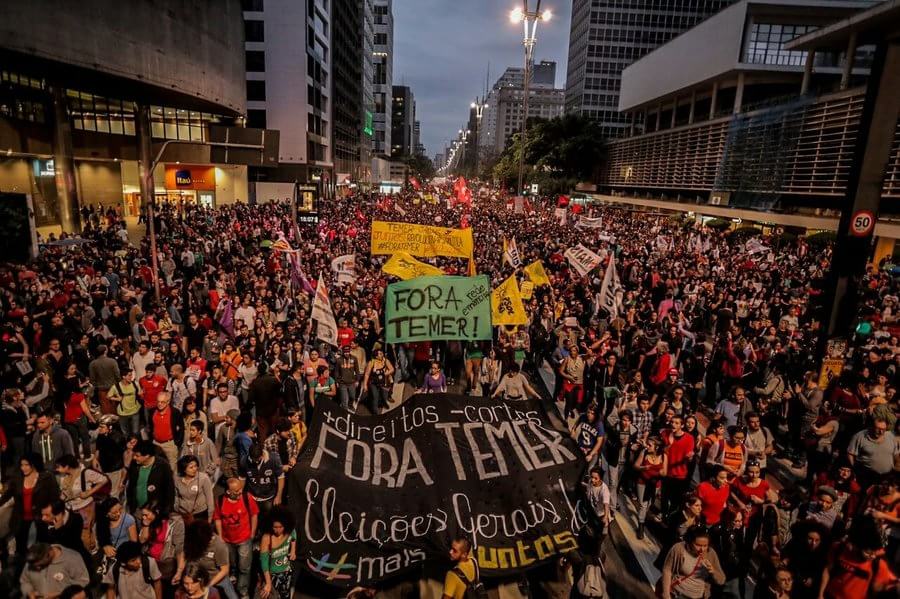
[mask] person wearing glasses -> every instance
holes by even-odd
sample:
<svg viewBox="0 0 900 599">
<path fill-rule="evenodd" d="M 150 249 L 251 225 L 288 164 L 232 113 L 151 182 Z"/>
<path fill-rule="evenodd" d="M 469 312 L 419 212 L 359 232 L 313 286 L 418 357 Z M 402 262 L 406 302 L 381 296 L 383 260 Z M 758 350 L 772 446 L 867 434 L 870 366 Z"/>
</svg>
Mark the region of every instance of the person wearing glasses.
<svg viewBox="0 0 900 599">
<path fill-rule="evenodd" d="M 430 371 L 425 377 L 423 384 L 419 391 L 422 393 L 447 393 L 447 382 L 446 377 L 442 371 L 439 362 L 431 362 Z"/>
<path fill-rule="evenodd" d="M 727 428 L 727 438 L 722 440 L 710 446 L 706 461 L 708 465 L 722 465 L 729 474 L 730 481 L 743 474 L 748 462 L 748 453 L 744 445 L 746 438 L 746 430 L 742 427 L 732 425 Z"/>
</svg>

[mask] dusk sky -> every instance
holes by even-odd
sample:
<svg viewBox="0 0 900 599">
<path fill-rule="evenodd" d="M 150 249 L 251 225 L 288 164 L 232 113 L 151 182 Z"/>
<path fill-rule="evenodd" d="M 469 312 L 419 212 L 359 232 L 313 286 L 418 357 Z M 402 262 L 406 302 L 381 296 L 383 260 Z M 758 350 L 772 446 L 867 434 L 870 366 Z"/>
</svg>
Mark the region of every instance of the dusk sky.
<svg viewBox="0 0 900 599">
<path fill-rule="evenodd" d="M 509 13 L 515 6 L 521 6 L 521 0 L 393 0 L 394 32 L 393 85 L 409 85 L 413 90 L 427 156 L 433 158 L 467 121 L 470 102 L 482 94 L 489 60 L 491 86 L 508 66 L 522 67 L 524 59 L 522 24 L 514 25 L 509 20 Z M 570 23 L 571 0 L 543 0 L 541 8 L 553 10 L 552 21 L 538 24 L 535 61 L 552 60 L 557 62 L 556 82 L 558 87 L 564 87 Z M 529 8 L 533 10 L 536 1 L 529 0 Z"/>
</svg>

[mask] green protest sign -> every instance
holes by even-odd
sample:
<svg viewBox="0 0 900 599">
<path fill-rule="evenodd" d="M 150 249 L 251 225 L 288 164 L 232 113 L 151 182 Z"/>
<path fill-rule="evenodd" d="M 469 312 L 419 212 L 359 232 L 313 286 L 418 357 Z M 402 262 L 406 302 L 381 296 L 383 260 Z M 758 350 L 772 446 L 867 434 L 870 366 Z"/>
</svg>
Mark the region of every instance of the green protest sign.
<svg viewBox="0 0 900 599">
<path fill-rule="evenodd" d="M 492 338 L 491 319 L 490 282 L 486 275 L 472 277 L 450 276 L 425 276 L 388 285 L 385 299 L 386 321 L 386 339 L 388 343 L 409 342 L 432 340 L 486 340 Z"/>
</svg>

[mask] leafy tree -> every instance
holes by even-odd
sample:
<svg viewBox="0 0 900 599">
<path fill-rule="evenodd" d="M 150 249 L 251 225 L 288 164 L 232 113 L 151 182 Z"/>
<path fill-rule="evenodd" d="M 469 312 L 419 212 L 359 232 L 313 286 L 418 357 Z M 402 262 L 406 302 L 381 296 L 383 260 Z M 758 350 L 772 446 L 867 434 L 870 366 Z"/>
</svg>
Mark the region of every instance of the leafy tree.
<svg viewBox="0 0 900 599">
<path fill-rule="evenodd" d="M 604 157 L 604 144 L 599 125 L 588 117 L 570 114 L 548 120 L 540 119 L 530 119 L 523 150 L 520 133 L 513 136 L 494 169 L 494 176 L 507 184 L 515 184 L 518 176 L 518 163 L 520 154 L 524 151 L 525 160 L 524 177 L 526 183 L 537 182 L 549 193 L 554 189 L 560 187 L 566 191 L 572 188 L 571 181 L 592 180 Z"/>
<path fill-rule="evenodd" d="M 431 160 L 420 153 L 405 157 L 404 162 L 409 169 L 409 175 L 417 178 L 420 182 L 424 183 L 434 177 L 435 173 L 435 167 Z"/>
</svg>

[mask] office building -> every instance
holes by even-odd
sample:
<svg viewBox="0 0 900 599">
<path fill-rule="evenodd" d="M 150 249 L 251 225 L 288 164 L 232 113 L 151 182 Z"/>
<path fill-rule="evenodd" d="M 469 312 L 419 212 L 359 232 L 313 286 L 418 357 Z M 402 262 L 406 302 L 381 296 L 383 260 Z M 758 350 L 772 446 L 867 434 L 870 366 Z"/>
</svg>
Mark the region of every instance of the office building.
<svg viewBox="0 0 900 599">
<path fill-rule="evenodd" d="M 382 156 L 391 156 L 392 87 L 393 83 L 393 25 L 392 0 L 375 0 L 374 9 L 374 24 L 375 28 L 374 47 L 374 103 L 373 124 L 374 128 L 373 153 Z"/>
<path fill-rule="evenodd" d="M 362 7 L 362 27 L 361 38 L 363 43 L 362 62 L 362 79 L 361 83 L 362 97 L 362 121 L 361 125 L 359 182 L 372 183 L 372 163 L 374 139 L 374 59 L 375 23 L 374 0 L 360 0 Z"/>
<path fill-rule="evenodd" d="M 265 161 L 257 151 L 244 160 L 232 152 L 227 158 L 206 143 L 253 132 L 243 130 L 246 102 L 244 34 L 241 6 L 238 1 L 198 0 L 188 4 L 172 0 L 132 3 L 126 12 L 115 0 L 83 0 L 72 3 L 37 1 L 7 3 L 0 24 L 0 189 L 5 206 L 27 207 L 24 217 L 49 230 L 80 231 L 80 209 L 88 205 L 119 210 L 126 216 L 137 217 L 141 208 L 141 189 L 159 202 L 216 206 L 248 201 L 248 167 L 255 164 L 277 165 L 275 145 Z M 148 169 L 159 158 L 151 180 L 139 177 L 140 163 Z M 159 155 L 161 141 L 195 142 L 170 145 Z M 277 142 L 277 132 L 267 131 L 267 140 Z M 30 233 L 26 226 L 14 234 Z M 191 41 L 173 45 L 172 39 Z"/>
<path fill-rule="evenodd" d="M 622 74 L 620 106 L 627 122 L 634 122 L 634 135 L 611 142 L 599 188 L 617 201 L 694 211 L 703 214 L 820 229 L 833 229 L 854 168 L 854 150 L 875 37 L 854 36 L 843 48 L 813 53 L 789 47 L 790 41 L 874 5 L 870 2 L 831 0 L 741 0 L 628 67 Z M 900 215 L 900 130 L 896 119 L 885 125 L 893 134 L 893 148 L 886 166 L 882 190 L 881 214 Z M 900 230 L 890 236 L 900 239 Z"/>
<path fill-rule="evenodd" d="M 256 201 L 265 201 L 274 193 L 281 197 L 289 196 L 294 181 L 320 185 L 330 189 L 334 180 L 331 133 L 332 107 L 330 84 L 332 69 L 330 61 L 330 14 L 325 0 L 316 0 L 301 3 L 290 0 L 242 0 L 245 36 L 247 117 L 248 126 L 273 128 L 280 131 L 279 165 L 276 170 L 251 168 L 250 177 Z"/>
<path fill-rule="evenodd" d="M 394 85 L 392 89 L 392 109 L 391 156 L 396 159 L 410 156 L 414 153 L 415 145 L 414 137 L 416 116 L 415 111 L 415 100 L 411 87 Z"/>
<path fill-rule="evenodd" d="M 333 135 L 333 151 L 336 179 L 339 186 L 362 179 L 361 161 L 363 128 L 365 119 L 364 102 L 364 43 L 363 39 L 365 12 L 365 0 L 330 0 L 331 16 L 332 95 Z"/>
<path fill-rule="evenodd" d="M 708 17 L 729 5 L 734 0 L 658 0 L 651 2 L 644 0 L 573 0 L 565 92 L 565 112 L 586 115 L 598 121 L 605 137 L 619 137 L 627 132 L 628 123 L 625 116 L 618 113 L 618 102 L 621 74 L 624 68 Z"/>
</svg>

